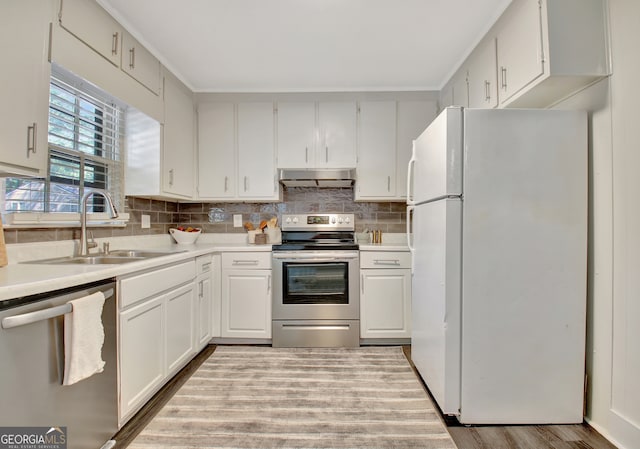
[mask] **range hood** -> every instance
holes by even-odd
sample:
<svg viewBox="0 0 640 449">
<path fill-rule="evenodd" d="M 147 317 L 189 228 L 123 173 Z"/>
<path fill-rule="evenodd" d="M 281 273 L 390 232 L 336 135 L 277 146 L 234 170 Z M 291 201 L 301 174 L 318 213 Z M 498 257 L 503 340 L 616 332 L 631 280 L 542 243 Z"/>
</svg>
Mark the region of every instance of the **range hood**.
<svg viewBox="0 0 640 449">
<path fill-rule="evenodd" d="M 279 182 L 286 187 L 324 187 L 329 188 L 350 187 L 354 184 L 355 178 L 355 169 L 280 169 L 279 174 Z"/>
</svg>

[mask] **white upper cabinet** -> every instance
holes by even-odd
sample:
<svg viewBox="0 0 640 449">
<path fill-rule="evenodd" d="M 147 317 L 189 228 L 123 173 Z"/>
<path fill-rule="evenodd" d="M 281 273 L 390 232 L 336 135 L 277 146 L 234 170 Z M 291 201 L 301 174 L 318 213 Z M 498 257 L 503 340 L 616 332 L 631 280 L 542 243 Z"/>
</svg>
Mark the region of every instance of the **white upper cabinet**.
<svg viewBox="0 0 640 449">
<path fill-rule="evenodd" d="M 163 191 L 170 194 L 192 198 L 194 194 L 194 179 L 195 133 L 195 119 L 194 104 L 192 94 L 183 84 L 169 75 L 165 79 L 164 99 L 165 103 L 165 122 L 163 132 L 162 181 Z"/>
<path fill-rule="evenodd" d="M 274 121 L 274 105 L 270 102 L 257 102 L 255 103 L 239 103 L 237 116 L 238 130 L 238 172 L 239 176 L 238 197 L 245 199 L 278 199 L 279 190 L 276 177 L 275 162 Z"/>
<path fill-rule="evenodd" d="M 468 68 L 468 106 L 472 108 L 495 108 L 498 103 L 498 88 L 496 63 L 497 65 L 496 44 L 496 39 L 488 39 L 480 44 L 475 51 L 469 61 Z"/>
<path fill-rule="evenodd" d="M 0 95 L 5 106 L 0 114 L 0 172 L 21 175 L 46 176 L 47 170 L 47 160 L 48 108 L 50 65 L 48 61 L 49 25 L 53 16 L 52 3 L 39 0 L 0 1 L 0 14 L 3 23 L 0 29 L 0 47 L 6 62 L 2 68 L 2 83 L 0 83 Z"/>
<path fill-rule="evenodd" d="M 120 68 L 121 60 L 121 44 L 124 28 L 94 1 L 80 0 L 62 0 L 60 4 L 60 11 L 59 16 L 61 26 L 116 66 Z"/>
<path fill-rule="evenodd" d="M 284 102 L 278 103 L 277 110 L 277 162 L 278 168 L 354 168 L 356 164 L 356 132 L 357 110 L 355 101 L 321 101 L 319 102 Z"/>
<path fill-rule="evenodd" d="M 500 100 L 503 104 L 528 84 L 544 73 L 541 18 L 541 6 L 538 0 L 516 0 L 507 11 L 497 33 L 500 89 Z"/>
<path fill-rule="evenodd" d="M 509 107 L 530 108 L 548 107 L 595 81 L 611 73 L 607 47 L 606 0 L 513 0 L 493 27 L 463 64 L 464 70 L 468 70 L 468 103 L 461 97 L 462 83 L 458 75 L 462 70 L 447 83 L 440 96 L 442 107 L 453 104 L 479 108 Z"/>
<path fill-rule="evenodd" d="M 93 0 L 62 0 L 60 4 L 59 18 L 60 26 L 74 36 L 112 64 L 126 73 L 156 96 L 160 96 L 162 84 L 162 77 L 160 63 L 153 55 L 134 38 L 106 11 Z M 62 59 L 62 65 L 95 83 L 116 95 L 128 94 L 132 89 L 116 75 L 110 71 L 104 74 L 92 74 L 95 69 L 87 68 L 77 71 L 73 65 L 94 64 L 79 53 L 74 61 L 73 53 L 78 53 L 72 43 L 67 42 L 64 36 L 58 36 L 59 42 L 54 42 L 54 54 L 58 54 Z M 139 99 L 134 91 L 133 95 L 129 95 L 144 104 L 150 100 Z M 129 98 L 121 98 L 130 103 Z M 106 82 L 101 78 L 106 76 Z"/>
<path fill-rule="evenodd" d="M 356 190 L 356 200 L 374 198 L 392 198 L 396 196 L 397 176 L 396 125 L 396 101 L 361 101 L 359 105 L 357 175 Z"/>
<path fill-rule="evenodd" d="M 497 58 L 500 105 L 512 107 L 547 107 L 596 80 L 610 73 L 607 44 L 604 0 L 514 0 L 494 27 L 497 40 Z"/>
<path fill-rule="evenodd" d="M 316 136 L 316 126 L 315 122 L 316 112 L 315 102 L 293 102 L 289 103 L 279 103 L 277 107 L 277 168 L 309 168 L 315 166 Z"/>
<path fill-rule="evenodd" d="M 125 194 L 133 196 L 146 196 L 167 199 L 193 199 L 194 195 L 195 123 L 193 98 L 189 90 L 177 79 L 168 74 L 165 84 L 164 107 L 165 123 L 161 124 L 152 118 L 131 107 L 126 114 L 126 123 L 127 129 L 126 138 L 127 156 L 125 168 Z"/>
<path fill-rule="evenodd" d="M 198 198 L 207 198 L 232 199 L 237 197 L 236 185 L 237 181 L 236 169 L 235 120 L 235 105 L 231 103 L 219 103 L 202 103 L 198 105 Z"/>
<path fill-rule="evenodd" d="M 357 178 L 355 188 L 355 201 L 406 201 L 407 168 L 412 152 L 412 143 L 437 115 L 437 104 L 435 100 L 401 100 L 397 101 L 363 101 L 359 103 Z"/>
<path fill-rule="evenodd" d="M 316 153 L 316 166 L 322 168 L 352 168 L 356 166 L 356 128 L 357 114 L 355 102 L 318 102 L 318 138 L 319 147 Z"/>
<path fill-rule="evenodd" d="M 230 201 L 235 200 L 276 201 L 280 199 L 275 166 L 275 137 L 274 106 L 272 102 L 214 103 L 201 103 L 198 107 L 198 195 L 199 199 Z"/>
<path fill-rule="evenodd" d="M 150 90 L 156 95 L 160 95 L 161 79 L 161 75 L 160 62 L 143 46 L 138 41 L 125 31 L 122 38 L 121 67 L 124 71 Z"/>
</svg>

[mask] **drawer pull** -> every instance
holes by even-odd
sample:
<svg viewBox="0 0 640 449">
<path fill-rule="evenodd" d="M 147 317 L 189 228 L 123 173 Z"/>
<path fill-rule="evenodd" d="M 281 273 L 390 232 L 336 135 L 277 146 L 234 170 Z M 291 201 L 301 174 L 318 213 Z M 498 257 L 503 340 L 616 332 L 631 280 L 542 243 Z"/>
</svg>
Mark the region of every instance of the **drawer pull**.
<svg viewBox="0 0 640 449">
<path fill-rule="evenodd" d="M 251 266 L 260 264 L 258 260 L 233 260 L 232 264 L 235 265 L 251 265 Z"/>
<path fill-rule="evenodd" d="M 391 260 L 379 259 L 375 259 L 374 262 L 374 264 L 379 265 L 400 265 L 400 261 L 397 259 Z"/>
</svg>

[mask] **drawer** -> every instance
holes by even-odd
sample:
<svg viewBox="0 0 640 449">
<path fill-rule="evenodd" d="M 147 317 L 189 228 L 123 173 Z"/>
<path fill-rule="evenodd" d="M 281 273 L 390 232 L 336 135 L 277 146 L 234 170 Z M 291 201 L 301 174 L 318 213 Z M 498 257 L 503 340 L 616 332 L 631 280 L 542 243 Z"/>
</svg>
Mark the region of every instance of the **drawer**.
<svg viewBox="0 0 640 449">
<path fill-rule="evenodd" d="M 411 268 L 411 254 L 407 251 L 360 251 L 360 268 L 364 269 L 367 268 Z"/>
<path fill-rule="evenodd" d="M 226 252 L 222 254 L 222 269 L 240 269 L 244 268 L 251 269 L 271 269 L 271 252 L 268 252 Z"/>
<path fill-rule="evenodd" d="M 198 275 L 207 273 L 212 271 L 213 267 L 213 258 L 211 254 L 201 256 L 197 257 L 195 262 L 196 264 L 196 274 Z"/>
<path fill-rule="evenodd" d="M 120 309 L 125 308 L 144 299 L 193 280 L 196 274 L 195 267 L 195 259 L 178 264 L 161 268 L 120 280 Z"/>
</svg>

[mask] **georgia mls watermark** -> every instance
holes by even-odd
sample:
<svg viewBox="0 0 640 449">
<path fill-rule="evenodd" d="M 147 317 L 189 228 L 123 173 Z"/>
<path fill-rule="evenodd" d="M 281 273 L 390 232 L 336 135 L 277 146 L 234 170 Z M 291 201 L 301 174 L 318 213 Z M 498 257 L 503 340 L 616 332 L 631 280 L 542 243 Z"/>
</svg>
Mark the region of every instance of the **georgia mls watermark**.
<svg viewBox="0 0 640 449">
<path fill-rule="evenodd" d="M 67 427 L 0 427 L 0 449 L 67 449 Z"/>
</svg>

